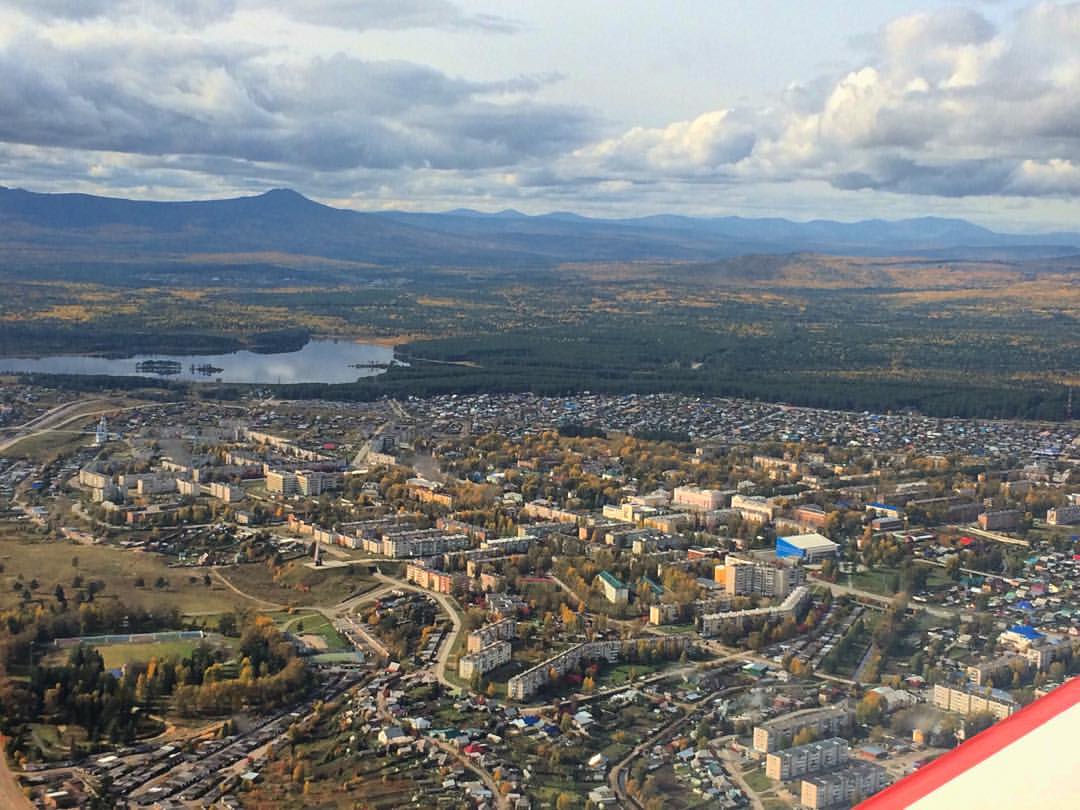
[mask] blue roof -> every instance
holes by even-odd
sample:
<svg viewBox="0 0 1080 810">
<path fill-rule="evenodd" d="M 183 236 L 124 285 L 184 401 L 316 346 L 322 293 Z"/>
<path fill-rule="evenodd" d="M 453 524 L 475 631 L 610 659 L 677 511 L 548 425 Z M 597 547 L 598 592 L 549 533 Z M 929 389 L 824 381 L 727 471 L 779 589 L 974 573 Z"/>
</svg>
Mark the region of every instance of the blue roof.
<svg viewBox="0 0 1080 810">
<path fill-rule="evenodd" d="M 1030 640 L 1034 640 L 1045 637 L 1039 632 L 1029 625 L 1018 624 L 1009 628 L 1009 631 L 1024 636 Z"/>
</svg>

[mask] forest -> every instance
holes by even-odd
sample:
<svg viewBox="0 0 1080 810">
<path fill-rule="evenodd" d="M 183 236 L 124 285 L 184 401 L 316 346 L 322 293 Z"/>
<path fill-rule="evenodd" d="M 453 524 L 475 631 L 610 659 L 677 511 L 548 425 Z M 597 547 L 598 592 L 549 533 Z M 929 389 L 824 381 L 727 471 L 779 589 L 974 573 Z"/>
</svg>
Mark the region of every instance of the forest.
<svg viewBox="0 0 1080 810">
<path fill-rule="evenodd" d="M 53 268 L 50 279 L 30 281 L 13 267 L 0 268 L 0 280 L 14 293 L 0 302 L 0 355 L 50 353 L 77 345 L 83 353 L 117 354 L 126 350 L 218 352 L 243 347 L 264 351 L 295 349 L 311 335 L 392 343 L 404 364 L 354 383 L 285 385 L 275 392 L 283 397 L 355 400 L 457 392 L 674 392 L 704 396 L 732 396 L 820 407 L 880 411 L 912 410 L 939 416 L 1063 419 L 1069 386 L 1080 384 L 1080 291 L 1073 262 L 941 262 L 792 255 L 691 264 L 570 265 L 534 270 L 478 269 L 266 269 L 260 283 L 228 266 L 213 276 L 142 267 L 91 274 L 72 268 Z M 144 382 L 115 379 L 56 381 L 85 388 L 146 386 Z M 202 383 L 197 390 L 207 397 L 236 398 L 243 388 Z"/>
</svg>

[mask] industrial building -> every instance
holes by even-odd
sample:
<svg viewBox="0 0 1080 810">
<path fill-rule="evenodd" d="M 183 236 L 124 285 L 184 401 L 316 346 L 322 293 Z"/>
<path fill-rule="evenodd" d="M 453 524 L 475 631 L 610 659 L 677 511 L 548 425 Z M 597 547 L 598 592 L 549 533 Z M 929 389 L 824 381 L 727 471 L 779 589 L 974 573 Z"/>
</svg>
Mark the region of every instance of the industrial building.
<svg viewBox="0 0 1080 810">
<path fill-rule="evenodd" d="M 839 549 L 839 545 L 818 533 L 782 537 L 776 537 L 776 553 L 778 558 L 793 558 L 800 559 L 807 563 L 813 563 L 828 558 L 835 557 Z"/>
</svg>

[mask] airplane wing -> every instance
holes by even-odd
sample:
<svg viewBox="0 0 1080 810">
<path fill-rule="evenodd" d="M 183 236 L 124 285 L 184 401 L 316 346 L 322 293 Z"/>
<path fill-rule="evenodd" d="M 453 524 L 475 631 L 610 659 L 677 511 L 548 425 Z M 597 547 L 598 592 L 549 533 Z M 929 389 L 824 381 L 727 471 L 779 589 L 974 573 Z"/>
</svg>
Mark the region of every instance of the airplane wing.
<svg viewBox="0 0 1080 810">
<path fill-rule="evenodd" d="M 857 810 L 971 810 L 986 808 L 1057 810 L 1077 810 L 1080 806 L 1080 678 L 1075 678 L 858 805 Z"/>
</svg>

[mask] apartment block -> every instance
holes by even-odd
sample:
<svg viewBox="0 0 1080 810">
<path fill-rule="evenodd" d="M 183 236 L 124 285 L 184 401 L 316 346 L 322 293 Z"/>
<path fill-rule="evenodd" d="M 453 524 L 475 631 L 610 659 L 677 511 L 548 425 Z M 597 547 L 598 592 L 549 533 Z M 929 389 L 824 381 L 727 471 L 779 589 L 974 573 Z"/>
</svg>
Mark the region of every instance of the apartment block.
<svg viewBox="0 0 1080 810">
<path fill-rule="evenodd" d="M 608 571 L 602 571 L 597 577 L 601 584 L 606 599 L 613 604 L 624 604 L 628 602 L 629 595 L 629 591 L 628 587 Z"/>
<path fill-rule="evenodd" d="M 796 587 L 804 583 L 806 578 L 805 572 L 799 565 L 772 560 L 763 560 L 728 555 L 723 566 L 718 566 L 716 570 L 717 581 L 722 581 L 728 595 L 761 595 L 778 598 L 787 596 Z M 724 580 L 719 580 L 722 572 Z"/>
<path fill-rule="evenodd" d="M 582 642 L 508 680 L 507 688 L 508 698 L 519 700 L 523 700 L 534 694 L 550 682 L 551 671 L 561 676 L 575 667 L 583 660 L 604 659 L 612 663 L 618 661 L 621 650 L 621 642 L 617 641 Z"/>
<path fill-rule="evenodd" d="M 506 663 L 511 660 L 512 647 L 509 641 L 500 640 L 460 657 L 458 665 L 458 673 L 464 679 L 469 680 L 475 675 L 482 675 Z"/>
<path fill-rule="evenodd" d="M 773 752 L 767 754 L 765 772 L 768 777 L 775 780 L 786 781 L 813 774 L 842 765 L 848 761 L 850 756 L 850 748 L 846 739 L 835 737 L 820 741 Z"/>
<path fill-rule="evenodd" d="M 706 614 L 701 617 L 701 635 L 706 636 L 715 635 L 725 628 L 732 627 L 743 628 L 760 624 L 773 620 L 782 620 L 791 617 L 795 617 L 810 600 L 810 590 L 805 586 L 798 586 L 779 606 L 758 608 L 738 611 L 728 611 Z"/>
<path fill-rule="evenodd" d="M 516 620 L 510 618 L 485 625 L 470 633 L 467 638 L 467 652 L 476 652 L 500 640 L 509 640 L 516 637 Z"/>
<path fill-rule="evenodd" d="M 103 489 L 113 484 L 113 481 L 111 476 L 88 469 L 81 469 L 79 475 L 79 481 L 82 486 L 94 489 Z"/>
<path fill-rule="evenodd" d="M 1011 715 L 1018 707 L 1014 700 L 1007 694 L 998 690 L 988 689 L 983 693 L 936 684 L 933 690 L 933 703 L 939 708 L 968 716 L 985 712 L 993 715 L 996 719 L 1001 720 Z"/>
<path fill-rule="evenodd" d="M 294 495 L 299 493 L 299 487 L 296 474 L 290 471 L 284 471 L 268 470 L 265 474 L 265 483 L 267 491 L 271 493 L 280 494 L 285 496 Z"/>
<path fill-rule="evenodd" d="M 232 503 L 240 501 L 244 499 L 245 493 L 243 489 L 237 486 L 227 483 L 220 483 L 216 482 L 209 485 L 209 492 L 210 496 L 228 503 Z"/>
<path fill-rule="evenodd" d="M 731 492 L 712 489 L 702 489 L 695 486 L 675 487 L 673 494 L 672 505 L 676 507 L 681 507 L 695 511 L 711 511 L 725 507 L 730 502 Z"/>
<path fill-rule="evenodd" d="M 977 521 L 980 528 L 987 531 L 1009 531 L 1017 528 L 1022 517 L 1022 513 L 1018 510 L 998 510 L 1000 511 L 984 512 L 978 515 Z"/>
<path fill-rule="evenodd" d="M 1076 505 L 1069 505 L 1049 509 L 1047 512 L 1046 521 L 1048 525 L 1071 525 L 1080 523 L 1080 506 Z"/>
<path fill-rule="evenodd" d="M 776 507 L 765 498 L 762 497 L 736 494 L 731 498 L 731 508 L 739 512 L 741 518 L 752 523 L 766 523 L 772 520 L 776 512 Z"/>
<path fill-rule="evenodd" d="M 880 766 L 867 762 L 855 761 L 844 768 L 829 773 L 812 776 L 802 781 L 801 796 L 801 804 L 811 810 L 825 810 L 829 808 L 849 807 L 885 788 L 890 781 L 887 771 Z"/>
<path fill-rule="evenodd" d="M 837 737 L 849 729 L 854 716 L 853 712 L 847 705 L 837 705 L 832 707 L 808 710 L 781 717 L 762 723 L 754 728 L 753 739 L 753 749 L 763 753 L 771 753 L 789 747 L 793 738 L 803 729 L 811 729 L 821 737 Z"/>
</svg>

